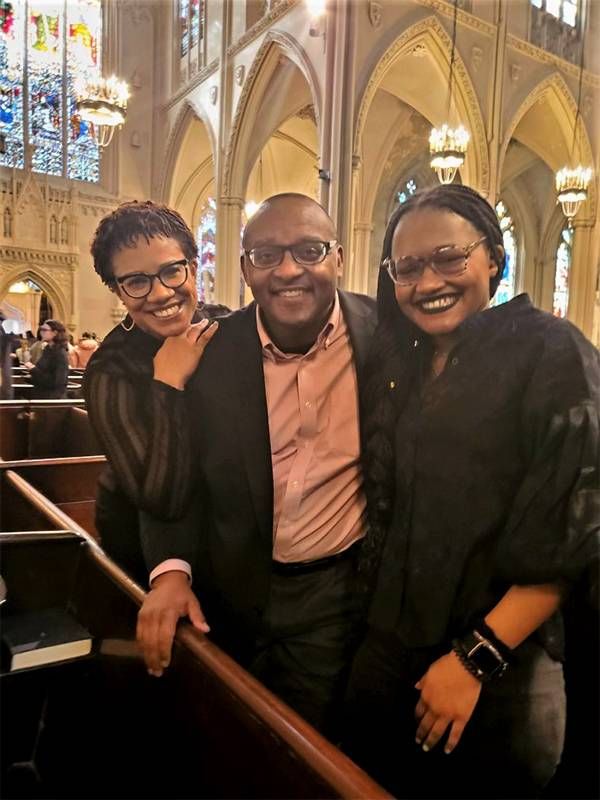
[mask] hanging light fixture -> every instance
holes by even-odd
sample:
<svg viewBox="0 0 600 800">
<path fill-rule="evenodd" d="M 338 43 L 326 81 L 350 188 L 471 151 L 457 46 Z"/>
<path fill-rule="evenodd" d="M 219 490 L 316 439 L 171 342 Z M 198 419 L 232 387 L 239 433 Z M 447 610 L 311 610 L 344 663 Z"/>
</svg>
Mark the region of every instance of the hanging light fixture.
<svg viewBox="0 0 600 800">
<path fill-rule="evenodd" d="M 94 135 L 99 146 L 103 148 L 109 145 L 116 129 L 121 127 L 125 121 L 129 91 L 127 83 L 118 79 L 114 75 L 107 78 L 98 78 L 88 82 L 78 93 L 77 108 L 81 119 L 93 125 Z"/>
<path fill-rule="evenodd" d="M 439 128 L 433 127 L 429 139 L 429 148 L 431 156 L 430 165 L 435 170 L 439 180 L 443 184 L 448 184 L 452 182 L 456 174 L 457 169 L 463 164 L 470 137 L 469 133 L 462 124 L 452 127 L 449 120 L 451 111 L 457 23 L 457 4 L 458 0 L 454 0 L 453 20 L 452 43 L 449 72 L 446 121 Z"/>
<path fill-rule="evenodd" d="M 558 200 L 561 204 L 563 213 L 570 222 L 576 215 L 582 203 L 586 200 L 588 187 L 594 171 L 589 167 L 585 167 L 581 164 L 574 166 L 575 162 L 574 158 L 578 127 L 581 115 L 580 110 L 583 78 L 584 60 L 584 39 L 582 35 L 581 47 L 580 68 L 577 107 L 569 162 L 569 166 L 565 166 L 556 172 L 555 181 Z"/>
</svg>

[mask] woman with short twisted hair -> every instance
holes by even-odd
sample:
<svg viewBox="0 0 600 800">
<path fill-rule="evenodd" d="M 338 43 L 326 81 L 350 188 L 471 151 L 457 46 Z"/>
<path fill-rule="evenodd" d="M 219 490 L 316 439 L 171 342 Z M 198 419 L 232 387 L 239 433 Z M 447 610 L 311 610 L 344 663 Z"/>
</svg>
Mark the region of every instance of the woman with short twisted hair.
<svg viewBox="0 0 600 800">
<path fill-rule="evenodd" d="M 571 323 L 535 309 L 525 294 L 493 309 L 489 306 L 506 264 L 502 236 L 494 210 L 480 194 L 464 186 L 450 184 L 416 194 L 394 212 L 386 231 L 378 292 L 379 318 L 365 398 L 366 482 L 372 525 L 362 553 L 364 574 L 372 586 L 368 632 L 355 660 L 348 695 L 347 748 L 354 758 L 399 797 L 536 797 L 550 780 L 562 755 L 565 721 L 560 605 L 567 588 L 598 560 L 599 445 L 600 371 L 598 352 Z"/>
</svg>

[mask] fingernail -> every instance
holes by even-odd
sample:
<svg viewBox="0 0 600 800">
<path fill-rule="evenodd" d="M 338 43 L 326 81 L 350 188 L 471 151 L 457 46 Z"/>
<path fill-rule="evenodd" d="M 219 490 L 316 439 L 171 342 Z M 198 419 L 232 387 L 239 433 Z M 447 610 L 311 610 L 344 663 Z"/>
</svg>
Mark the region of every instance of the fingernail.
<svg viewBox="0 0 600 800">
<path fill-rule="evenodd" d="M 452 751 L 452 749 L 450 748 L 445 748 L 444 751 L 445 754 L 450 754 Z"/>
<path fill-rule="evenodd" d="M 167 660 L 163 660 L 161 663 L 161 667 L 164 669 L 168 667 L 170 662 Z"/>
<path fill-rule="evenodd" d="M 154 670 L 150 670 L 149 668 L 148 673 L 149 675 L 153 677 L 159 677 L 162 675 L 162 671 Z"/>
<path fill-rule="evenodd" d="M 423 744 L 422 746 L 422 750 L 425 752 L 428 752 L 430 749 L 428 745 L 427 744 Z"/>
<path fill-rule="evenodd" d="M 421 741 L 423 741 L 419 738 L 416 738 L 415 740 L 416 744 L 421 745 Z"/>
</svg>

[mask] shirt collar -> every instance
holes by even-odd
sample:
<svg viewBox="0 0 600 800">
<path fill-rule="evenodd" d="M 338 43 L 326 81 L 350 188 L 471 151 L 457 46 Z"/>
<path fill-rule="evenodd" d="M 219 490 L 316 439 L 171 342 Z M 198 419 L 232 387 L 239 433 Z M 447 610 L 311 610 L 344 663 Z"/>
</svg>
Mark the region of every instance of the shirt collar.
<svg viewBox="0 0 600 800">
<path fill-rule="evenodd" d="M 258 304 L 256 306 L 256 319 L 257 329 L 263 352 L 263 354 L 287 359 L 303 357 L 321 348 L 327 349 L 334 340 L 339 329 L 341 312 L 338 293 L 336 290 L 333 307 L 330 315 L 326 323 L 312 346 L 306 354 L 291 354 L 283 353 L 272 340 L 267 331 L 262 321 Z"/>
</svg>

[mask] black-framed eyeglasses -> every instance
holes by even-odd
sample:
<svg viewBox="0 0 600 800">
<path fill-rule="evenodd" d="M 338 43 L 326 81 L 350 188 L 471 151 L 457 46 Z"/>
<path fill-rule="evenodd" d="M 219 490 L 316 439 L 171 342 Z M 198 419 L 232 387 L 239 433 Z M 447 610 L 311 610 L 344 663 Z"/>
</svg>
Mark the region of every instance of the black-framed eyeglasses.
<svg viewBox="0 0 600 800">
<path fill-rule="evenodd" d="M 277 267 L 282 263 L 285 252 L 289 252 L 296 263 L 305 266 L 314 266 L 323 262 L 332 249 L 337 244 L 337 240 L 325 241 L 309 240 L 287 245 L 264 245 L 243 251 L 255 269 L 269 269 Z"/>
<path fill-rule="evenodd" d="M 469 257 L 474 250 L 487 239 L 486 235 L 464 247 L 453 245 L 441 247 L 429 255 L 421 257 L 415 256 L 408 256 L 395 260 L 387 257 L 381 264 L 388 272 L 393 282 L 398 285 L 407 286 L 417 283 L 423 274 L 425 268 L 428 264 L 439 275 L 445 277 L 453 277 L 461 274 L 466 271 Z"/>
<path fill-rule="evenodd" d="M 138 273 L 133 273 L 116 279 L 116 282 L 128 296 L 134 299 L 140 299 L 146 297 L 151 293 L 155 278 L 159 280 L 161 284 L 167 288 L 176 289 L 183 285 L 186 281 L 188 277 L 188 259 L 183 259 L 164 265 L 156 274 Z"/>
</svg>

